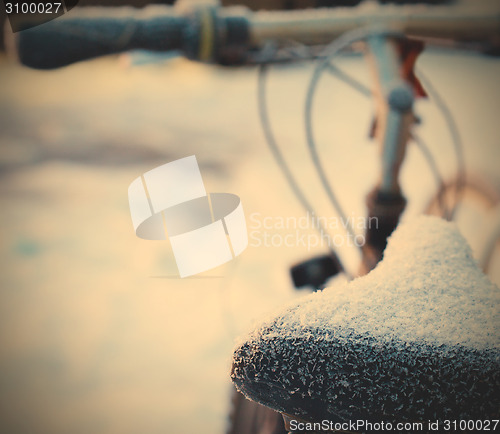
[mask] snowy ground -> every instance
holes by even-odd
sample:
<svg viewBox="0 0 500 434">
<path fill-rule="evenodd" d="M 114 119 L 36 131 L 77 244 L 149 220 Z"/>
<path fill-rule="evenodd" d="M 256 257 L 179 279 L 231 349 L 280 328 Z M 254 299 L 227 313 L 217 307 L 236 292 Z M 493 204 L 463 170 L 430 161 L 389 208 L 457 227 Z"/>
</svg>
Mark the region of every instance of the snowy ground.
<svg viewBox="0 0 500 434">
<path fill-rule="evenodd" d="M 315 244 L 314 230 L 292 227 L 304 214 L 288 189 L 264 143 L 256 114 L 256 70 L 233 71 L 203 66 L 176 59 L 157 65 L 125 68 L 119 58 L 108 58 L 47 72 L 27 71 L 0 58 L 0 220 L 1 224 L 0 323 L 0 432 L 50 434 L 220 433 L 224 431 L 230 388 L 228 373 L 233 339 L 258 317 L 294 296 L 287 274 L 289 264 L 325 249 L 301 246 L 303 233 Z M 250 246 L 237 260 L 194 278 L 178 279 L 170 247 L 166 242 L 144 241 L 134 236 L 128 210 L 127 189 L 130 182 L 147 170 L 180 157 L 196 154 L 208 191 L 232 192 L 241 196 L 250 235 Z M 433 53 L 423 56 L 420 64 L 440 89 L 462 128 L 468 166 L 499 180 L 498 114 L 500 110 L 500 61 L 476 56 Z M 363 214 L 363 197 L 377 178 L 376 148 L 365 140 L 372 116 L 369 103 L 331 78 L 324 78 L 315 112 L 321 151 L 346 212 L 353 219 Z M 316 179 L 305 150 L 301 113 L 310 67 L 274 69 L 270 80 L 271 113 L 288 160 L 322 216 L 334 216 Z M 408 215 L 420 212 L 435 184 L 418 151 L 412 148 L 404 168 L 403 183 L 411 200 Z M 421 132 L 438 156 L 441 170 L 449 175 L 456 169 L 450 141 L 438 112 L 427 102 L 417 107 L 426 120 Z M 363 78 L 362 59 L 350 58 L 341 62 L 346 69 Z M 348 247 L 341 249 L 351 269 L 356 269 L 356 253 Z M 295 247 L 279 247 L 288 233 L 298 241 Z"/>
</svg>

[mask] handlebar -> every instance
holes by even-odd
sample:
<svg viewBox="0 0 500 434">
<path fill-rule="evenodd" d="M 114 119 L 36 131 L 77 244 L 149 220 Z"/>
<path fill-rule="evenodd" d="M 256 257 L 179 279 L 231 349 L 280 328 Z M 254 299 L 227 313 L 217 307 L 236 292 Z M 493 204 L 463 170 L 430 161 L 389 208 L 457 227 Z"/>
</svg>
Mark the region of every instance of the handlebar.
<svg viewBox="0 0 500 434">
<path fill-rule="evenodd" d="M 441 39 L 494 45 L 500 43 L 500 2 L 496 0 L 459 0 L 454 4 L 433 6 L 421 4 L 411 5 L 375 4 L 371 2 L 365 2 L 356 7 L 291 11 L 281 11 L 251 12 L 244 8 L 198 8 L 189 14 L 181 14 L 174 8 L 166 6 L 149 6 L 142 10 L 130 8 L 76 8 L 64 16 L 16 34 L 15 47 L 20 61 L 27 66 L 39 69 L 51 69 L 99 56 L 139 49 L 158 51 L 180 50 L 191 58 L 203 61 L 225 63 L 244 63 L 246 53 L 261 47 L 268 41 L 287 39 L 310 45 L 327 43 L 349 30 L 364 26 L 375 26 L 404 33 L 411 37 L 427 39 Z"/>
<path fill-rule="evenodd" d="M 114 10 L 102 10 L 98 8 L 79 9 L 77 14 L 71 14 L 41 25 L 20 32 L 17 37 L 17 53 L 20 61 L 27 66 L 39 69 L 48 69 L 60 67 L 76 62 L 104 55 L 114 54 L 135 49 L 145 49 L 155 51 L 166 51 L 182 49 L 183 30 L 187 24 L 187 18 L 178 16 L 163 8 L 153 14 L 151 9 L 139 15 L 131 8 L 124 8 L 120 11 Z"/>
</svg>

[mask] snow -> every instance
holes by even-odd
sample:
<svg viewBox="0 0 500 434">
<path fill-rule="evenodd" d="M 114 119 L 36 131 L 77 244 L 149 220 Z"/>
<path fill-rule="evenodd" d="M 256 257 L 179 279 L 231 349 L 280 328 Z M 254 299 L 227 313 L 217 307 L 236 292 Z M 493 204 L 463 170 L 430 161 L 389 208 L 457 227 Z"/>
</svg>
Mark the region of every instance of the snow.
<svg viewBox="0 0 500 434">
<path fill-rule="evenodd" d="M 303 328 L 315 328 L 329 330 L 346 329 L 384 339 L 397 339 L 407 342 L 421 341 L 438 345 L 462 345 L 475 349 L 500 348 L 500 291 L 478 267 L 469 246 L 454 224 L 435 217 L 423 216 L 402 224 L 390 239 L 383 261 L 369 275 L 358 278 L 346 284 L 340 284 L 313 294 L 306 300 L 301 300 L 300 308 L 292 311 L 283 318 L 282 327 L 300 335 Z"/>
</svg>

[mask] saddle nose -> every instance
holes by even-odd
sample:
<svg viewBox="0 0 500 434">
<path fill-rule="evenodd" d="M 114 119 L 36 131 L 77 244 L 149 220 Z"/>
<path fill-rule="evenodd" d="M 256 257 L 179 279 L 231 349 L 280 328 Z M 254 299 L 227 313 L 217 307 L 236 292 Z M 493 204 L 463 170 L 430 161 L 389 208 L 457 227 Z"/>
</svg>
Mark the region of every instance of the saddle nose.
<svg viewBox="0 0 500 434">
<path fill-rule="evenodd" d="M 420 217 L 399 227 L 389 241 L 383 261 L 369 274 L 343 285 L 312 294 L 259 327 L 244 339 L 234 351 L 231 378 L 238 388 L 249 398 L 275 410 L 315 422 L 328 420 L 332 423 L 357 419 L 373 421 L 417 421 L 458 419 L 498 418 L 500 407 L 500 291 L 477 267 L 469 247 L 454 225 L 433 217 Z"/>
</svg>

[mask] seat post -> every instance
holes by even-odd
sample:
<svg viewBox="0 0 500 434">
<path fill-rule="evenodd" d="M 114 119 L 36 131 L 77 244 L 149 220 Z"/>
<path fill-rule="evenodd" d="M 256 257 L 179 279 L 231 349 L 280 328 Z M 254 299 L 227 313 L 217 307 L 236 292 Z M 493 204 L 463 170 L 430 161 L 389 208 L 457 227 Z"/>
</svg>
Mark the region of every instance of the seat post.
<svg viewBox="0 0 500 434">
<path fill-rule="evenodd" d="M 373 134 L 380 147 L 380 172 L 378 184 L 367 198 L 368 218 L 364 259 L 364 267 L 367 271 L 374 267 L 381 258 L 387 242 L 387 238 L 397 226 L 399 219 L 405 208 L 406 200 L 402 194 L 399 182 L 399 176 L 401 165 L 405 155 L 407 144 L 411 136 L 411 129 L 415 122 L 415 117 L 413 111 L 414 98 L 412 85 L 405 77 L 404 67 L 399 44 L 405 44 L 404 40 L 400 40 L 380 34 L 376 34 L 367 39 L 368 52 L 367 56 L 376 85 L 374 91 L 376 110 L 375 128 Z"/>
</svg>

